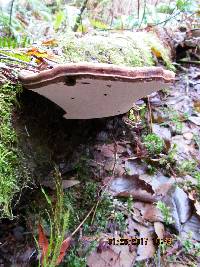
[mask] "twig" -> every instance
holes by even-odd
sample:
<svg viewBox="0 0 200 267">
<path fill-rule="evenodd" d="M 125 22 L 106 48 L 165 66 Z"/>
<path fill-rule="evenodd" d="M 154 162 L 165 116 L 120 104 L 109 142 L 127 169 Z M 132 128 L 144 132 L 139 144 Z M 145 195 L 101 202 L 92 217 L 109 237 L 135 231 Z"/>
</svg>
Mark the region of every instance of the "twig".
<svg viewBox="0 0 200 267">
<path fill-rule="evenodd" d="M 11 5 L 10 11 L 9 24 L 9 36 L 11 36 L 11 32 L 12 22 L 12 17 L 14 2 L 16 0 L 12 0 Z"/>
<path fill-rule="evenodd" d="M 84 219 L 79 225 L 73 232 L 71 235 L 71 237 L 76 234 L 76 233 L 81 227 L 90 215 L 94 209 L 96 205 L 94 205 L 88 213 Z"/>
<path fill-rule="evenodd" d="M 195 57 L 196 59 L 200 61 L 200 56 L 195 53 L 192 53 L 191 51 L 191 56 Z M 197 47 L 196 48 L 197 50 Z"/>
<path fill-rule="evenodd" d="M 109 184 L 113 177 L 112 175 L 106 185 L 102 186 L 99 191 L 98 193 L 99 196 L 98 197 L 97 203 L 95 204 L 94 209 L 95 207 L 91 222 L 92 225 L 95 217 L 96 211 L 98 207 L 100 202 L 101 202 L 103 194 L 105 193 Z M 101 190 L 104 188 L 105 189 L 101 192 Z M 101 193 L 101 195 L 99 195 L 100 194 L 100 191 Z"/>
<path fill-rule="evenodd" d="M 30 135 L 26 126 L 25 124 L 25 130 L 26 132 L 28 137 L 30 137 Z"/>
<path fill-rule="evenodd" d="M 181 12 L 180 10 L 178 13 L 177 13 L 173 16 L 168 17 L 168 18 L 163 21 L 153 24 L 152 26 L 156 26 L 164 23 L 167 24 L 165 23 L 179 15 Z"/>
<path fill-rule="evenodd" d="M 137 0 L 137 17 L 139 21 L 140 9 L 140 0 Z"/>
<path fill-rule="evenodd" d="M 176 62 L 174 62 L 173 65 L 175 65 L 176 68 L 182 71 L 186 72 L 187 70 L 185 67 L 181 66 L 182 65 Z"/>
<path fill-rule="evenodd" d="M 29 66 L 36 68 L 37 68 L 37 65 L 31 63 L 18 59 L 15 58 L 4 54 L 0 53 L 0 57 L 2 57 L 0 59 L 13 61 L 28 65 Z"/>
<path fill-rule="evenodd" d="M 200 61 L 189 60 L 181 59 L 177 62 L 179 62 L 187 64 L 195 64 L 200 65 Z"/>
<path fill-rule="evenodd" d="M 151 106 L 149 98 L 149 96 L 147 96 L 148 107 L 149 113 L 150 129 L 152 133 L 152 115 Z"/>
<path fill-rule="evenodd" d="M 74 24 L 73 30 L 75 33 L 78 29 L 79 25 L 80 24 L 82 15 L 87 5 L 88 1 L 89 0 L 85 0 L 82 5 L 80 11 L 80 12 L 77 18 L 76 19 L 75 26 Z"/>
<path fill-rule="evenodd" d="M 161 266 L 160 261 L 160 248 L 159 246 L 157 251 L 158 263 L 158 267 L 160 267 Z"/>
<path fill-rule="evenodd" d="M 100 202 L 100 200 L 99 198 L 95 206 L 95 207 L 91 221 L 91 226 L 93 224 L 96 212 L 98 206 Z"/>
<path fill-rule="evenodd" d="M 176 6 L 175 6 L 172 11 L 170 15 L 169 15 L 167 19 L 171 17 L 172 13 L 173 15 L 175 10 L 176 10 Z M 171 1 L 172 0 L 169 0 L 168 6 L 170 7 Z M 167 21 L 168 20 L 166 20 L 164 24 L 164 27 L 166 25 Z"/>
<path fill-rule="evenodd" d="M 144 6 L 143 15 L 141 21 L 139 25 L 139 29 L 140 28 L 142 24 L 146 14 L 146 4 L 147 4 L 146 0 L 144 0 Z"/>
</svg>

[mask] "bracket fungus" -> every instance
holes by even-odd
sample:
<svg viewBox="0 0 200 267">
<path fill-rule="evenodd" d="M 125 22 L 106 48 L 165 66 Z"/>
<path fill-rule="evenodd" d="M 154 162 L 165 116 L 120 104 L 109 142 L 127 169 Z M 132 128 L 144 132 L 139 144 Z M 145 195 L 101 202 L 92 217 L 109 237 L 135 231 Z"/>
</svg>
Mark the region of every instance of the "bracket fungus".
<svg viewBox="0 0 200 267">
<path fill-rule="evenodd" d="M 64 116 L 67 119 L 86 119 L 106 117 L 112 116 L 125 113 L 132 108 L 133 104 L 136 100 L 168 86 L 174 79 L 174 72 L 166 70 L 161 67 L 131 67 L 119 66 L 111 64 L 93 63 L 71 63 L 56 65 L 54 68 L 36 73 L 29 71 L 20 71 L 19 78 L 25 88 L 38 93 L 44 96 L 55 103 L 63 109 L 65 113 Z"/>
</svg>

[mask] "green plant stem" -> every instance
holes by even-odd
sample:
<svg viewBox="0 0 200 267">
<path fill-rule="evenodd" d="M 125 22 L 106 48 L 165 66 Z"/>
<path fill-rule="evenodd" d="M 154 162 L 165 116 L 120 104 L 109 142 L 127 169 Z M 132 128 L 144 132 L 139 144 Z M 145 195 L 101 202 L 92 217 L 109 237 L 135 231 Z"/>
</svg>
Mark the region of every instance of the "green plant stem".
<svg viewBox="0 0 200 267">
<path fill-rule="evenodd" d="M 156 26 L 164 23 L 167 24 L 165 23 L 176 17 L 180 14 L 181 14 L 181 11 L 179 11 L 179 12 L 172 16 L 171 16 L 163 21 L 153 24 L 152 26 Z"/>
<path fill-rule="evenodd" d="M 179 62 L 187 64 L 195 64 L 200 65 L 200 61 L 189 60 L 181 59 L 177 62 Z"/>
<path fill-rule="evenodd" d="M 147 2 L 148 1 L 144 0 L 144 7 L 143 14 L 139 27 L 140 28 L 142 24 L 145 17 L 146 11 L 146 6 Z"/>
<path fill-rule="evenodd" d="M 77 31 L 80 24 L 82 15 L 84 11 L 86 8 L 88 1 L 89 0 L 85 0 L 82 5 L 80 11 L 80 12 L 76 20 L 73 30 L 75 33 Z"/>
</svg>

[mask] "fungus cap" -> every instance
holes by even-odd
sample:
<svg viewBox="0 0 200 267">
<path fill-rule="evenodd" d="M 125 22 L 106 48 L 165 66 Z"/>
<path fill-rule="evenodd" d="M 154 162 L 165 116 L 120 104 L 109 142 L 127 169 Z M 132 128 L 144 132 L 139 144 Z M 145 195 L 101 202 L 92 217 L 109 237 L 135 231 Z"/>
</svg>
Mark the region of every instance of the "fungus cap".
<svg viewBox="0 0 200 267">
<path fill-rule="evenodd" d="M 166 70 L 161 67 L 129 67 L 98 63 L 86 63 L 70 63 L 61 65 L 57 65 L 53 68 L 35 73 L 30 71 L 21 71 L 19 75 L 20 80 L 26 89 L 39 93 L 55 103 L 65 111 L 64 117 L 68 119 L 86 119 L 106 117 L 112 116 L 125 113 L 132 108 L 134 102 L 137 100 L 163 88 L 169 87 L 170 83 L 173 82 L 175 74 L 171 71 Z"/>
</svg>

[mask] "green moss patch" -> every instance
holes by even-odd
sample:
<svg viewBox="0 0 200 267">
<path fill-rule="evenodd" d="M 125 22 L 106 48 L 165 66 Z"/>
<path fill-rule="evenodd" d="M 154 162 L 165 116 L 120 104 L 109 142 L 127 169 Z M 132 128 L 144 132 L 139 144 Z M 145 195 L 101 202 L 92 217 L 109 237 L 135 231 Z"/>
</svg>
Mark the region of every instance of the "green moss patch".
<svg viewBox="0 0 200 267">
<path fill-rule="evenodd" d="M 22 89 L 18 86 L 14 86 L 9 84 L 5 84 L 0 87 L 0 217 L 12 217 L 12 213 L 11 208 L 14 195 L 21 190 L 22 186 L 24 180 L 26 175 L 24 169 L 21 165 L 23 161 L 20 151 L 17 146 L 17 137 L 14 129 L 12 123 L 12 114 L 14 103 L 16 103 L 16 94 Z"/>
<path fill-rule="evenodd" d="M 157 59 L 162 60 L 163 64 L 169 69 L 174 69 L 170 57 L 170 51 L 166 48 L 162 42 L 155 34 L 146 32 L 126 32 L 124 33 L 108 33 L 88 34 L 80 36 L 75 35 L 71 33 L 66 34 L 67 37 L 63 38 L 59 41 L 62 46 L 64 54 L 64 58 L 63 62 L 83 62 L 81 61 L 100 63 L 104 63 L 128 66 L 133 67 L 153 66 L 157 64 Z"/>
</svg>

